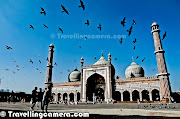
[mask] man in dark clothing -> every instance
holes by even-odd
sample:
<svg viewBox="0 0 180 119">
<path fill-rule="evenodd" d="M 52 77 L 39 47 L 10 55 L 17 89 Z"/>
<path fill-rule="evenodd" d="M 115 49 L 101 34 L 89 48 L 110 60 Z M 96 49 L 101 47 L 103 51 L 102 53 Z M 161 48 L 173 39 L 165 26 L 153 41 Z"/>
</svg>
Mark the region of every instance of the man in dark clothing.
<svg viewBox="0 0 180 119">
<path fill-rule="evenodd" d="M 46 87 L 45 89 L 42 102 L 42 111 L 44 111 L 44 106 L 47 113 L 48 104 L 49 104 L 51 98 L 51 94 L 50 90 L 51 86 L 49 86 L 48 89 Z"/>
<path fill-rule="evenodd" d="M 36 86 L 35 88 L 32 92 L 32 105 L 31 107 L 32 111 L 35 105 L 38 100 L 36 99 L 38 98 L 37 95 L 38 97 L 37 88 Z"/>
<path fill-rule="evenodd" d="M 39 102 L 40 104 L 41 109 L 42 107 L 42 103 L 43 95 L 42 88 L 39 88 L 38 97 L 37 108 L 39 108 Z"/>
</svg>

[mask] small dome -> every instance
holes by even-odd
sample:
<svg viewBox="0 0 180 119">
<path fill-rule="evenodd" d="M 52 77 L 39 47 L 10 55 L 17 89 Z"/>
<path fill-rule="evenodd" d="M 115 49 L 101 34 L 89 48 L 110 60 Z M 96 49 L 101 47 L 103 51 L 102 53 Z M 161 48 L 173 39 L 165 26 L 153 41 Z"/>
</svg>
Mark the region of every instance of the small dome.
<svg viewBox="0 0 180 119">
<path fill-rule="evenodd" d="M 160 26 L 155 22 L 153 22 L 151 26 L 151 27 L 154 26 Z"/>
<path fill-rule="evenodd" d="M 144 77 L 144 69 L 140 66 L 138 65 L 134 62 L 133 61 L 129 67 L 128 66 L 125 72 L 126 79 L 127 78 L 131 78 L 138 77 Z"/>
<path fill-rule="evenodd" d="M 94 65 L 105 64 L 109 63 L 102 55 L 101 58 L 95 63 L 94 64 Z"/>
<path fill-rule="evenodd" d="M 80 81 L 81 72 L 77 70 L 77 68 L 72 72 L 70 73 L 68 78 L 69 80 L 69 82 L 73 82 Z"/>
</svg>

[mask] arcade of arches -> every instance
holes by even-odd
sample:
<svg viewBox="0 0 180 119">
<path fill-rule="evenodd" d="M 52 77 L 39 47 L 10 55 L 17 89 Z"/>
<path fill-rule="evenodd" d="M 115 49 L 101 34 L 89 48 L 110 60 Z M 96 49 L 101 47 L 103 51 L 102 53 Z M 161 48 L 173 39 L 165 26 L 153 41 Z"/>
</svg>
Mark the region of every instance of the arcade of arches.
<svg viewBox="0 0 180 119">
<path fill-rule="evenodd" d="M 135 90 L 130 93 L 130 91 L 127 91 L 127 90 L 123 92 L 117 91 L 115 91 L 113 95 L 113 99 L 117 101 L 137 101 L 139 98 L 139 101 L 160 101 L 160 94 L 158 90 L 157 89 L 153 89 L 150 94 L 148 90 L 142 90 L 142 92 L 140 92 L 137 90 Z"/>
</svg>

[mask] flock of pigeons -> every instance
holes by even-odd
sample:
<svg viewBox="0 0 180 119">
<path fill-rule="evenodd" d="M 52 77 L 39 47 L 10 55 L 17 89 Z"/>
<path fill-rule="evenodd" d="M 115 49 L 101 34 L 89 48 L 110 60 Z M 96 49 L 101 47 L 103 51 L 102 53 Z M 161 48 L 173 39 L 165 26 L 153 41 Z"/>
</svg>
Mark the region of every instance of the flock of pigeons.
<svg viewBox="0 0 180 119">
<path fill-rule="evenodd" d="M 128 36 L 130 36 L 132 32 L 133 26 L 134 25 L 136 24 L 135 20 L 133 20 L 131 27 L 127 30 L 128 34 Z M 62 5 L 61 4 L 62 9 L 62 13 L 67 13 L 65 14 L 69 15 L 69 13 L 67 9 Z M 81 9 L 85 10 L 85 6 L 82 0 L 80 0 L 80 4 L 79 8 L 83 8 Z M 124 28 L 126 21 L 125 23 L 126 18 L 125 16 L 121 22 L 121 24 Z M 41 10 L 40 14 L 44 14 L 45 17 L 46 14 L 46 10 L 45 12 L 44 8 L 40 7 L 41 9 Z M 13 48 L 9 46 L 5 45 L 6 49 L 9 50 L 13 50 Z M 33 25 L 32 24 L 28 25 L 30 26 L 29 28 L 33 30 L 35 29 Z M 88 19 L 85 24 L 85 25 L 89 26 L 90 23 Z M 101 29 L 101 25 L 99 22 L 99 26 L 97 27 L 101 32 L 102 27 Z M 58 31 L 61 31 L 63 34 L 63 29 L 59 27 L 58 26 Z M 122 37 L 119 41 L 120 45 L 121 44 L 123 43 L 123 39 Z M 19 65 L 16 65 L 17 69 L 18 72 L 20 70 Z M 166 36 L 166 30 L 165 33 L 163 36 L 162 40 L 164 40 L 164 39 Z M 29 59 L 29 62 L 33 64 L 34 63 L 32 59 Z M 48 30 L 48 26 L 44 24 L 43 23 L 44 28 L 47 28 Z M 133 43 L 135 44 L 137 41 L 135 37 Z M 146 58 L 145 56 L 142 60 L 143 63 Z M 40 68 L 36 68 L 36 70 L 38 70 L 41 74 L 42 72 L 38 69 Z M 54 65 L 57 66 L 57 64 L 55 61 Z M 135 50 L 136 48 L 134 45 L 133 49 Z M 41 64 L 41 60 L 37 61 Z M 8 71 L 9 69 L 7 68 L 4 70 Z M 13 70 L 13 74 L 16 74 L 15 70 L 14 72 Z M 135 58 L 137 59 L 140 57 L 138 56 Z M 48 56 L 46 60 L 47 62 L 48 60 Z M 96 60 L 96 57 L 94 57 L 94 60 Z M 116 58 L 113 60 L 117 60 L 117 56 Z M 70 72 L 69 68 L 67 71 Z M 62 71 L 59 73 L 62 74 Z M 84 38 L 87 39 L 87 37 Z M 81 46 L 78 47 L 81 48 Z M 15 59 L 14 62 L 16 62 Z M 75 59 L 74 62 L 76 62 Z M 155 69 L 152 70 L 155 71 Z"/>
</svg>

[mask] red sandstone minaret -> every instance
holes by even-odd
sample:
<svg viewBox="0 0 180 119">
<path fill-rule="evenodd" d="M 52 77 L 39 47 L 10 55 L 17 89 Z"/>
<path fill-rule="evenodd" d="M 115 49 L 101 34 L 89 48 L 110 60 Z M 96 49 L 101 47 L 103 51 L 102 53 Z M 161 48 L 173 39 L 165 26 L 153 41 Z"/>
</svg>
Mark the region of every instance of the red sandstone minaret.
<svg viewBox="0 0 180 119">
<path fill-rule="evenodd" d="M 162 101 L 166 99 L 169 99 L 171 94 L 171 89 L 169 81 L 169 75 L 170 75 L 167 70 L 166 64 L 164 56 L 165 51 L 164 51 L 161 43 L 160 34 L 159 36 L 160 30 L 158 29 L 159 25 L 155 22 L 151 25 L 152 30 L 151 32 L 153 35 L 155 50 L 155 52 L 154 52 L 156 56 L 158 70 L 158 74 L 157 75 L 160 80 L 160 87 L 161 87 L 160 91 L 161 99 Z"/>
<path fill-rule="evenodd" d="M 49 49 L 49 54 L 47 68 L 47 74 L 45 83 L 45 87 L 48 88 L 48 86 L 51 86 L 52 89 L 52 75 L 53 61 L 53 54 L 54 50 L 52 49 L 54 49 L 54 45 L 52 44 L 50 44 Z"/>
</svg>

